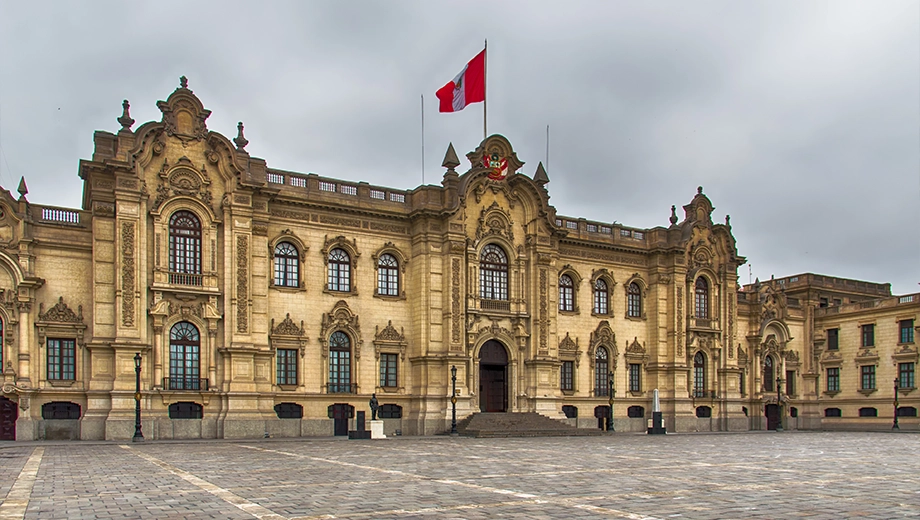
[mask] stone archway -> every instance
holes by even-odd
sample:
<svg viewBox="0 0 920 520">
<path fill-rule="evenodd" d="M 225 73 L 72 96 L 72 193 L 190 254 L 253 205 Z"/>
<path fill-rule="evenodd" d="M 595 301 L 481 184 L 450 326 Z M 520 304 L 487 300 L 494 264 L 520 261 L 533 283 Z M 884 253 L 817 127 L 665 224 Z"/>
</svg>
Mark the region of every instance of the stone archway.
<svg viewBox="0 0 920 520">
<path fill-rule="evenodd" d="M 481 348 L 479 352 L 480 410 L 484 412 L 506 412 L 508 408 L 509 373 L 508 369 L 509 363 L 507 351 L 504 345 L 496 340 L 488 340 Z"/>
</svg>

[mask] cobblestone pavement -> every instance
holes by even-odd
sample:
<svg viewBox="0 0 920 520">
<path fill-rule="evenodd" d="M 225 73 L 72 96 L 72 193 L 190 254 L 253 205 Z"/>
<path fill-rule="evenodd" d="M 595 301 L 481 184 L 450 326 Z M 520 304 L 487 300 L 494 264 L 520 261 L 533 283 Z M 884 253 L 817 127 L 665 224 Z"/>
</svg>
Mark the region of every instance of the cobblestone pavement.
<svg viewBox="0 0 920 520">
<path fill-rule="evenodd" d="M 489 439 L 437 437 L 358 441 L 324 439 L 170 442 L 135 444 L 95 443 L 0 443 L 0 519 L 161 518 L 281 519 L 360 518 L 632 518 L 883 518 L 920 517 L 920 434 L 771 432 L 731 434 L 690 434 L 659 436 L 620 434 L 603 437 Z"/>
</svg>

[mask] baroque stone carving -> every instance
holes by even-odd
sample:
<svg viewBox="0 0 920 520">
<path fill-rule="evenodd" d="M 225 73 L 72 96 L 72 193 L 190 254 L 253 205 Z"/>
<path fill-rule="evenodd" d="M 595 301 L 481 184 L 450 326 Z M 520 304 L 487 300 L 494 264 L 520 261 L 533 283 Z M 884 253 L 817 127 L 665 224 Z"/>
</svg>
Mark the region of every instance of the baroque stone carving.
<svg viewBox="0 0 920 520">
<path fill-rule="evenodd" d="M 248 267 L 249 251 L 248 235 L 237 235 L 237 326 L 237 331 L 241 333 L 247 332 L 248 328 L 248 282 L 249 272 Z"/>
<path fill-rule="evenodd" d="M 290 317 L 290 313 L 287 313 L 285 319 L 280 322 L 276 327 L 274 324 L 274 318 L 272 321 L 272 334 L 275 335 L 298 336 L 302 336 L 305 334 L 304 323 L 302 319 L 299 328 Z"/>
<path fill-rule="evenodd" d="M 122 288 L 122 325 L 126 327 L 135 327 L 135 308 L 135 222 L 122 222 Z"/>
<path fill-rule="evenodd" d="M 452 341 L 458 344 L 461 340 L 461 312 L 460 279 L 461 263 L 459 258 L 453 258 L 451 265 L 451 305 Z"/>
<path fill-rule="evenodd" d="M 324 358 L 328 356 L 328 339 L 331 334 L 337 330 L 341 330 L 347 333 L 351 337 L 354 342 L 354 355 L 356 359 L 360 359 L 361 349 L 363 342 L 361 334 L 358 316 L 351 311 L 346 301 L 340 299 L 333 307 L 331 311 L 322 315 L 320 338 L 319 339 L 322 345 L 322 354 Z"/>
<path fill-rule="evenodd" d="M 544 351 L 548 354 L 547 344 L 548 314 L 547 281 L 547 271 L 541 268 L 539 285 L 540 289 L 539 328 L 539 343 L 540 351 Z"/>
<path fill-rule="evenodd" d="M 677 338 L 677 354 L 678 358 L 683 357 L 683 319 L 682 302 L 683 288 L 679 287 L 677 289 L 677 328 L 676 332 Z"/>
<path fill-rule="evenodd" d="M 593 370 L 595 362 L 595 354 L 597 347 L 604 346 L 610 349 L 610 359 L 611 367 L 615 370 L 617 363 L 618 351 L 616 341 L 616 336 L 607 320 L 601 320 L 594 332 L 590 333 L 588 355 L 590 360 L 590 364 Z"/>
<path fill-rule="evenodd" d="M 39 313 L 39 321 L 46 322 L 69 323 L 83 323 L 82 305 L 78 305 L 78 312 L 76 313 L 66 305 L 63 300 L 63 296 L 60 296 L 58 303 L 53 306 L 46 312 L 44 310 L 44 304 L 40 302 Z"/>
<path fill-rule="evenodd" d="M 493 202 L 491 206 L 481 209 L 476 235 L 476 241 L 488 236 L 500 236 L 506 238 L 510 241 L 513 241 L 513 221 L 510 216 L 497 202 Z"/>
</svg>

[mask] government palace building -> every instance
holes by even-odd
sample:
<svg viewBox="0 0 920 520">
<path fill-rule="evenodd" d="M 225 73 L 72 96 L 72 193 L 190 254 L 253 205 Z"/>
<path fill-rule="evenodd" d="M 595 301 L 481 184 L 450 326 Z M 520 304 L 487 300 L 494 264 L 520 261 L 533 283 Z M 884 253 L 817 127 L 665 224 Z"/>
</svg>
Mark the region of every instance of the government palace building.
<svg viewBox="0 0 920 520">
<path fill-rule="evenodd" d="M 713 204 L 700 188 L 657 227 L 642 229 L 559 214 L 549 203 L 548 176 L 542 165 L 526 169 L 506 137 L 492 134 L 462 159 L 448 146 L 441 183 L 402 190 L 270 168 L 266 160 L 249 156 L 241 123 L 233 140 L 207 128 L 208 111 L 181 78 L 181 86 L 158 105 L 163 118 L 134 127 L 126 100 L 118 133 L 96 131 L 92 158 L 78 163 L 84 196 L 80 210 L 31 203 L 24 180 L 15 194 L 0 188 L 0 440 L 132 439 L 138 402 L 145 439 L 335 436 L 348 433 L 375 393 L 386 435 L 432 435 L 451 431 L 453 405 L 459 422 L 480 412 L 531 412 L 581 430 L 613 428 L 619 432 L 644 432 L 650 426 L 656 389 L 667 432 L 852 429 L 919 429 L 917 379 L 919 294 L 892 296 L 889 285 L 805 273 L 742 286 L 737 273 L 743 263 L 728 217 L 713 219 Z"/>
</svg>

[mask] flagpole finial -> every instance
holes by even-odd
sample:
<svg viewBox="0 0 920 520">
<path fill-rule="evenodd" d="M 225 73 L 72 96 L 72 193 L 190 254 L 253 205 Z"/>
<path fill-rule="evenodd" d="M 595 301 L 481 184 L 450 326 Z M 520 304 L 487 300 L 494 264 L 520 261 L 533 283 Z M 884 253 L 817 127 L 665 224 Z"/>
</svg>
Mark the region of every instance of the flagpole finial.
<svg viewBox="0 0 920 520">
<path fill-rule="evenodd" d="M 451 142 L 449 145 L 442 163 L 442 166 L 446 168 L 450 171 L 454 171 L 455 168 L 461 164 Z"/>
</svg>

